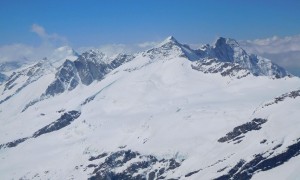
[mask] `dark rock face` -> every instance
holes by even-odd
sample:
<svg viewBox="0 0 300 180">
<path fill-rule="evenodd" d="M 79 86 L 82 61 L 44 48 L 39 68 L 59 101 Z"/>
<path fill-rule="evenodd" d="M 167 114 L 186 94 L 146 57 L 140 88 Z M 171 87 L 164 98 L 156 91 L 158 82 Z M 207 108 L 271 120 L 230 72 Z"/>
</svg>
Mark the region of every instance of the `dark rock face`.
<svg viewBox="0 0 300 180">
<path fill-rule="evenodd" d="M 80 82 L 85 85 L 90 85 L 92 82 L 102 80 L 107 73 L 125 63 L 131 60 L 135 57 L 134 56 L 122 54 L 118 55 L 115 59 L 111 60 L 109 59 L 102 53 L 91 50 L 91 51 L 86 52 L 79 56 L 78 59 L 73 62 L 69 60 L 65 61 L 56 74 L 55 81 L 51 83 L 48 87 L 46 91 L 41 97 L 47 97 L 52 96 L 63 93 L 67 90 L 70 91 L 76 88 Z"/>
<path fill-rule="evenodd" d="M 241 167 L 245 164 L 245 161 L 244 160 L 240 160 L 232 169 L 231 168 L 227 174 L 217 178 L 214 180 L 227 180 L 231 178 L 234 174 L 238 172 Z"/>
<path fill-rule="evenodd" d="M 33 138 L 37 138 L 37 137 L 42 135 L 48 133 L 59 130 L 71 124 L 71 122 L 78 118 L 81 114 L 81 112 L 72 110 L 74 111 L 69 111 L 65 113 L 58 119 L 52 123 L 42 128 L 34 133 L 31 137 L 21 138 L 14 141 L 3 144 L 0 144 L 0 149 L 4 148 L 8 148 L 15 147 L 20 144 L 24 142 L 28 139 Z"/>
<path fill-rule="evenodd" d="M 8 78 L 6 84 L 5 82 L 5 87 L 3 91 L 4 92 L 7 90 L 9 90 L 13 88 L 16 84 L 15 82 L 21 75 L 22 77 L 22 73 L 20 72 L 13 72 L 11 76 Z"/>
<path fill-rule="evenodd" d="M 80 78 L 82 83 L 85 85 L 89 85 L 90 84 L 95 80 L 100 80 L 103 78 L 104 74 L 106 74 L 110 68 L 103 63 L 100 62 L 96 53 L 92 52 L 86 52 L 79 56 L 79 57 L 74 63 L 78 72 Z M 104 58 L 104 54 L 100 54 L 100 58 Z"/>
<path fill-rule="evenodd" d="M 98 80 L 102 80 L 107 73 L 123 64 L 125 62 L 132 59 L 130 58 L 133 56 L 121 54 L 116 57 L 115 59 L 111 60 L 109 59 L 102 53 L 94 51 L 88 51 L 79 56 L 79 57 L 74 63 L 77 70 L 82 83 L 85 85 L 90 85 L 93 81 Z"/>
<path fill-rule="evenodd" d="M 186 174 L 185 177 L 189 177 L 199 172 L 201 170 L 195 170 L 197 171 L 193 171 L 191 172 Z"/>
<path fill-rule="evenodd" d="M 54 96 L 55 94 L 59 94 L 63 92 L 64 92 L 65 89 L 63 83 L 59 80 L 55 80 L 54 82 L 50 84 L 46 90 L 45 95 L 46 96 Z"/>
<path fill-rule="evenodd" d="M 22 113 L 26 110 L 31 106 L 43 100 L 48 98 L 62 93 L 66 91 L 70 91 L 76 88 L 80 82 L 85 85 L 90 85 L 93 81 L 97 81 L 102 80 L 107 73 L 116 68 L 120 66 L 124 63 L 130 61 L 135 57 L 131 55 L 120 54 L 112 60 L 107 59 L 103 53 L 92 51 L 88 51 L 79 56 L 77 60 L 73 62 L 67 59 L 59 69 L 55 76 L 55 80 L 48 86 L 45 92 L 41 96 L 41 97 L 30 102 L 23 108 Z M 11 97 L 4 100 L 0 100 L 0 104 L 5 101 Z"/>
<path fill-rule="evenodd" d="M 227 135 L 223 137 L 218 140 L 218 142 L 222 143 L 227 142 L 239 140 L 245 136 L 239 136 L 245 134 L 250 131 L 257 130 L 261 129 L 261 125 L 267 122 L 267 120 L 266 119 L 256 118 L 251 121 L 236 127 L 230 132 L 226 134 Z"/>
<path fill-rule="evenodd" d="M 113 69 L 114 69 L 118 67 L 127 62 L 131 61 L 134 57 L 133 55 L 121 54 L 119 54 L 110 64 Z"/>
<path fill-rule="evenodd" d="M 219 73 L 223 76 L 235 77 L 239 79 L 240 79 L 249 75 L 250 73 L 249 71 L 241 67 L 240 65 L 232 63 L 226 62 L 221 62 L 216 59 L 205 59 L 197 61 L 192 65 L 193 70 L 194 69 L 200 71 L 204 73 Z"/>
<path fill-rule="evenodd" d="M 94 179 L 113 179 L 117 180 L 119 179 L 126 180 L 130 180 L 134 179 L 138 180 L 149 179 L 153 180 L 154 179 L 164 179 L 167 172 L 175 169 L 181 165 L 181 164 L 174 159 L 163 159 L 159 161 L 157 158 L 151 155 L 141 155 L 140 153 L 129 150 L 123 150 L 115 152 L 110 154 L 104 153 L 96 157 L 92 157 L 88 160 L 92 161 L 96 159 L 103 158 L 105 157 L 105 161 L 95 166 L 89 166 L 94 169 L 92 175 L 89 179 L 93 180 Z M 116 168 L 124 167 L 125 170 L 121 172 L 116 172 Z"/>
<path fill-rule="evenodd" d="M 93 156 L 89 158 L 89 161 L 93 161 L 97 159 L 100 159 L 107 156 L 109 154 L 105 152 L 97 156 Z"/>
<path fill-rule="evenodd" d="M 241 179 L 246 180 L 251 179 L 253 175 L 257 172 L 262 171 L 266 171 L 274 168 L 279 166 L 283 164 L 292 158 L 298 156 L 300 153 L 300 142 L 298 138 L 297 142 L 287 147 L 286 151 L 281 152 L 271 157 L 272 153 L 268 153 L 271 155 L 267 156 L 264 156 L 265 153 L 259 154 L 254 156 L 253 159 L 246 163 L 244 160 L 240 160 L 244 163 L 239 163 L 226 174 L 220 177 L 216 178 L 218 180 L 228 179 L 239 180 Z M 278 148 L 278 145 L 272 149 L 273 151 Z"/>
<path fill-rule="evenodd" d="M 53 96 L 57 94 L 59 94 L 65 91 L 66 90 L 73 90 L 79 83 L 79 78 L 77 74 L 77 70 L 73 62 L 69 60 L 66 60 L 55 75 L 56 79 L 54 82 L 49 85 L 45 92 L 44 96 Z"/>
<path fill-rule="evenodd" d="M 44 134 L 59 130 L 71 124 L 71 122 L 78 118 L 81 114 L 79 111 L 73 111 L 75 110 L 64 113 L 59 119 L 58 119 L 52 123 L 42 128 L 36 132 L 34 133 L 32 137 L 36 138 L 37 137 Z"/>
<path fill-rule="evenodd" d="M 275 104 L 276 104 L 283 101 L 288 98 L 292 98 L 294 99 L 298 97 L 300 97 L 300 90 L 295 90 L 297 91 L 292 91 L 288 93 L 287 93 L 275 98 L 272 102 L 265 104 L 263 107 L 269 106 Z"/>
<path fill-rule="evenodd" d="M 8 148 L 15 147 L 19 144 L 27 140 L 29 138 L 20 138 L 22 139 L 18 139 L 14 141 L 6 143 L 7 144 L 0 144 L 0 149 L 4 148 Z"/>
<path fill-rule="evenodd" d="M 113 60 L 109 60 L 103 53 L 92 51 L 88 51 L 79 56 L 79 57 L 74 63 L 77 70 L 82 83 L 85 85 L 90 85 L 93 81 L 98 80 L 98 81 L 103 79 L 106 74 L 108 73 L 112 70 L 122 65 L 122 64 L 131 60 L 135 57 L 131 55 L 121 54 L 120 54 L 115 58 Z"/>
<path fill-rule="evenodd" d="M 267 142 L 266 138 L 265 140 L 264 138 L 261 142 L 260 140 L 260 144 L 263 144 Z"/>
<path fill-rule="evenodd" d="M 62 83 L 66 85 L 68 85 L 64 87 L 66 88 L 64 89 L 73 90 L 79 83 L 79 77 L 77 75 L 77 71 L 73 62 L 68 60 L 66 60 L 63 65 L 63 66 L 58 73 L 58 75 L 57 75 Z"/>
<path fill-rule="evenodd" d="M 134 58 L 133 56 L 121 54 L 114 59 L 110 64 L 104 64 L 110 61 L 101 59 L 105 58 L 103 54 L 98 52 L 90 51 L 84 53 L 74 62 L 67 59 L 59 69 L 55 76 L 55 80 L 47 87 L 46 92 L 42 94 L 40 98 L 33 100 L 24 106 L 22 113 L 30 107 L 43 100 L 48 98 L 62 93 L 66 91 L 70 91 L 76 88 L 81 81 L 84 85 L 88 85 L 94 81 L 103 79 L 105 75 L 113 69 Z M 0 101 L 1 103 L 9 99 L 12 96 L 10 96 L 5 99 Z"/>
<path fill-rule="evenodd" d="M 225 62 L 235 62 L 234 53 L 234 47 L 238 47 L 238 43 L 234 40 L 232 40 L 229 42 L 227 42 L 227 39 L 222 37 L 221 37 L 216 41 L 214 49 L 214 54 L 220 61 Z M 241 52 L 242 55 L 246 55 L 246 53 L 243 49 Z"/>
<path fill-rule="evenodd" d="M 11 98 L 14 94 L 12 95 L 10 95 L 5 98 L 1 100 L 0 99 L 0 104 L 1 104 Z"/>
</svg>

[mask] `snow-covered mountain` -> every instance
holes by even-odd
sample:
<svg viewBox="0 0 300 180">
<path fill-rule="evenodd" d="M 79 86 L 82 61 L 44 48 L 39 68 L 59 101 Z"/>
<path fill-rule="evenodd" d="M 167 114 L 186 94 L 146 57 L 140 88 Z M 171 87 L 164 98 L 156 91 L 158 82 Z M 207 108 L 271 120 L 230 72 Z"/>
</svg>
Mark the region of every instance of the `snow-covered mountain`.
<svg viewBox="0 0 300 180">
<path fill-rule="evenodd" d="M 215 58 L 223 62 L 237 63 L 242 67 L 249 70 L 253 75 L 259 76 L 263 75 L 264 76 L 272 76 L 276 78 L 281 78 L 287 76 L 292 76 L 285 69 L 271 62 L 271 60 L 252 54 L 248 54 L 238 43 L 236 40 L 227 38 L 220 37 L 216 42 L 214 46 L 206 45 L 202 46 L 199 50 L 197 50 L 199 56 L 204 58 L 208 57 L 211 58 Z"/>
<path fill-rule="evenodd" d="M 0 86 L 0 179 L 160 179 L 295 179 L 299 177 L 300 129 L 299 113 L 300 101 L 300 78 L 293 76 L 279 66 L 264 58 L 249 54 L 239 46 L 235 40 L 219 38 L 214 46 L 206 45 L 196 50 L 179 42 L 173 37 L 169 37 L 160 44 L 146 51 L 130 55 L 126 54 L 110 57 L 96 50 L 87 51 L 79 55 L 69 48 L 61 48 L 60 51 L 69 53 L 43 60 L 31 65 L 19 67 Z"/>
<path fill-rule="evenodd" d="M 21 61 L 17 61 L 7 62 L 0 63 L 0 72 L 6 72 L 18 69 L 19 68 L 23 65 L 24 62 L 27 62 L 27 59 L 22 59 Z"/>
</svg>

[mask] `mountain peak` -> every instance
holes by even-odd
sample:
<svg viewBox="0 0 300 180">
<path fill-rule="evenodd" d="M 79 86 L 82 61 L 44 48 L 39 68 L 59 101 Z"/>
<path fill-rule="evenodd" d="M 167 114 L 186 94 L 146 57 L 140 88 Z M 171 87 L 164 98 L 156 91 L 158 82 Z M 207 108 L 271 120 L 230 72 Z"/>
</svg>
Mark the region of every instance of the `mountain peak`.
<svg viewBox="0 0 300 180">
<path fill-rule="evenodd" d="M 219 37 L 216 41 L 215 43 L 215 47 L 224 46 L 224 45 L 228 45 L 232 47 L 240 47 L 239 43 L 234 39 L 230 38 Z"/>
<path fill-rule="evenodd" d="M 92 54 L 97 54 L 102 55 L 103 53 L 103 55 L 105 54 L 98 49 L 91 49 L 83 53 Z"/>
<path fill-rule="evenodd" d="M 173 36 L 169 36 L 163 41 L 159 44 L 153 48 L 146 51 L 144 54 L 150 56 L 151 59 L 156 58 L 160 59 L 165 58 L 170 59 L 176 57 L 184 57 L 190 60 L 195 61 L 193 60 L 198 60 L 199 58 L 195 52 L 187 45 L 184 45 L 178 42 Z"/>
<path fill-rule="evenodd" d="M 168 36 L 165 40 L 160 43 L 159 46 L 162 46 L 166 44 L 171 44 L 169 43 L 174 44 L 181 44 L 173 37 L 175 36 Z"/>
<path fill-rule="evenodd" d="M 83 61 L 91 61 L 95 63 L 100 63 L 109 64 L 112 60 L 112 59 L 108 57 L 108 56 L 98 49 L 91 49 L 89 50 L 84 52 L 79 56 L 78 60 Z"/>
<path fill-rule="evenodd" d="M 98 58 L 96 59 L 101 59 L 107 56 L 104 54 L 104 53 L 97 49 L 91 49 L 89 50 L 84 52 L 79 56 L 81 56 L 88 59 L 92 58 L 93 59 Z"/>
<path fill-rule="evenodd" d="M 170 41 L 177 42 L 177 41 L 174 36 L 168 36 L 166 39 L 166 41 Z"/>
</svg>

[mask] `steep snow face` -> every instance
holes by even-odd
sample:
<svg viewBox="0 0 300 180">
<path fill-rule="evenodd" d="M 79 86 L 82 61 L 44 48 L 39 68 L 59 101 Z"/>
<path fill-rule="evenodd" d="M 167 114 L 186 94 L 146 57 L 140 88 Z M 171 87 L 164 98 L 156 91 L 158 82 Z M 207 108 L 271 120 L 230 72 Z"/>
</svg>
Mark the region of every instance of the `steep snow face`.
<svg viewBox="0 0 300 180">
<path fill-rule="evenodd" d="M 196 59 L 192 61 L 184 52 L 181 45 L 172 38 L 168 38 L 167 41 L 149 51 L 132 55 L 121 54 L 111 59 L 99 52 L 89 51 L 74 60 L 65 60 L 59 68 L 42 64 L 35 67 L 31 66 L 17 72 L 14 76 L 22 72 L 18 78 L 11 78 L 13 86 L 2 84 L 0 98 L 4 99 L 30 78 L 27 73 L 37 75 L 38 69 L 47 69 L 43 74 L 21 89 L 10 98 L 0 103 L 0 179 L 110 179 L 256 179 L 282 179 L 299 177 L 298 170 L 300 166 L 298 162 L 300 152 L 299 113 L 300 98 L 299 87 L 300 81 L 299 77 L 272 79 L 266 76 L 255 76 L 246 68 L 237 63 L 222 61 L 216 58 Z M 90 76 L 92 80 L 90 84 L 87 80 Z M 4 91 L 7 86 L 12 88 Z"/>
<path fill-rule="evenodd" d="M 256 63 L 257 61 L 257 67 L 256 65 L 257 70 L 256 75 L 261 75 L 273 77 L 278 78 L 287 77 L 293 76 L 283 68 L 274 63 L 272 63 L 272 61 L 268 59 L 264 58 L 260 56 L 254 55 L 250 55 L 251 59 L 255 60 Z"/>
<path fill-rule="evenodd" d="M 0 88 L 0 91 L 2 91 L 1 100 L 0 99 L 0 104 L 6 101 L 21 91 L 21 90 L 29 85 L 34 82 L 38 80 L 42 77 L 49 74 L 53 73 L 55 70 L 53 66 L 47 61 L 43 60 L 39 62 L 30 66 L 24 68 L 18 71 L 12 73 L 3 84 Z"/>
<path fill-rule="evenodd" d="M 55 81 L 50 84 L 46 90 L 44 96 L 53 96 L 60 93 L 64 92 L 66 90 L 73 90 L 78 85 L 80 81 L 78 73 L 76 68 L 74 62 L 71 61 L 67 59 L 62 66 L 61 66 L 56 74 L 56 78 Z"/>
<path fill-rule="evenodd" d="M 280 78 L 292 75 L 285 70 L 285 69 L 273 63 L 269 60 L 265 58 L 255 55 L 249 54 L 233 39 L 220 37 L 216 42 L 214 46 L 206 45 L 201 48 L 197 51 L 198 55 L 203 58 L 215 58 L 222 62 L 226 62 L 235 63 L 239 64 L 242 68 L 248 69 L 251 73 L 257 76 L 268 76 L 276 78 Z"/>
<path fill-rule="evenodd" d="M 233 39 L 228 38 L 228 39 L 220 37 L 216 42 L 214 46 L 214 51 L 215 55 L 220 61 L 229 62 L 233 62 L 238 63 L 249 68 L 251 68 L 251 64 L 247 53 L 241 48 L 237 42 Z"/>
</svg>

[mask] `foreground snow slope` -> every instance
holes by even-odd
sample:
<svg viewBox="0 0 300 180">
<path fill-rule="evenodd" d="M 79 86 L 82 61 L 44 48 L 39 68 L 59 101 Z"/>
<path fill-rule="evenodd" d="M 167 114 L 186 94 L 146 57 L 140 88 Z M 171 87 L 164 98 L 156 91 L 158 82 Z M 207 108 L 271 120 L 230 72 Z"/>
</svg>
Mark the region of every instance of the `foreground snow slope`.
<svg viewBox="0 0 300 180">
<path fill-rule="evenodd" d="M 296 77 L 275 79 L 265 76 L 256 76 L 237 70 L 231 76 L 221 73 L 225 71 L 213 72 L 194 67 L 202 63 L 188 60 L 193 54 L 182 54 L 180 49 L 172 47 L 163 53 L 165 49 L 154 49 L 155 53 L 151 51 L 136 54 L 134 58 L 108 72 L 102 80 L 93 82 L 87 86 L 81 83 L 74 89 L 41 100 L 24 110 L 28 103 L 40 97 L 54 80 L 54 74 L 48 73 L 28 85 L 21 91 L 0 105 L 0 179 L 89 179 L 200 179 L 251 179 L 264 179 L 268 178 L 281 179 L 299 177 L 298 153 L 300 149 L 297 145 L 300 135 L 299 131 L 300 123 L 299 117 L 300 95 L 297 91 L 300 87 L 300 79 Z M 220 67 L 225 64 L 216 64 Z M 190 53 L 186 50 L 182 53 Z"/>
</svg>

